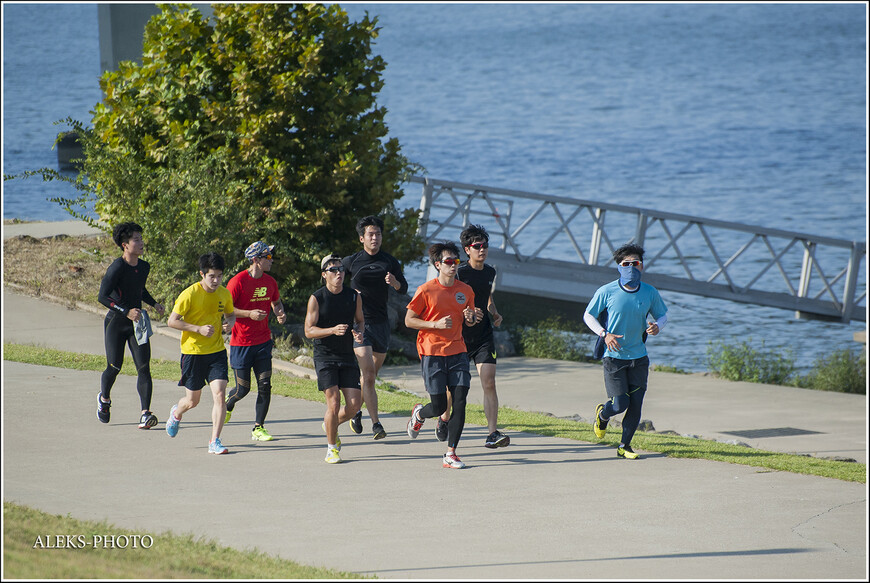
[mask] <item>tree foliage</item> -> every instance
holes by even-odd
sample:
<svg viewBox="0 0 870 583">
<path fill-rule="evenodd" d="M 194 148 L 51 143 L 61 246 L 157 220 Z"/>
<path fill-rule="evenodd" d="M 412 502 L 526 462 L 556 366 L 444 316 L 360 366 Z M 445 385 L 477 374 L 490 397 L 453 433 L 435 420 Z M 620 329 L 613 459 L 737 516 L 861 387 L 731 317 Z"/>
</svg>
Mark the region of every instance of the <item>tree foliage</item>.
<svg viewBox="0 0 870 583">
<path fill-rule="evenodd" d="M 384 247 L 404 263 L 421 258 L 423 242 L 415 236 L 417 221 L 414 209 L 397 209 L 403 180 L 418 168 L 403 157 L 398 140 L 388 137 L 384 108 L 376 103 L 385 62 L 370 50 L 377 33 L 376 18 L 352 22 L 338 5 L 304 4 L 214 4 L 211 19 L 189 5 L 165 5 L 146 25 L 142 63 L 122 62 L 117 71 L 106 72 L 99 81 L 105 97 L 94 109 L 91 129 L 69 119 L 82 140 L 85 157 L 77 185 L 82 194 L 78 199 L 57 199 L 75 216 L 83 217 L 91 204 L 105 225 L 132 220 L 144 227 L 148 260 L 154 265 L 153 288 L 168 301 L 196 276 L 196 257 L 211 250 L 226 257 L 229 272 L 244 267 L 243 249 L 258 239 L 277 245 L 273 270 L 285 297 L 302 301 L 319 285 L 319 258 L 328 251 L 346 255 L 361 247 L 354 226 L 359 217 L 375 213 L 385 219 Z"/>
</svg>

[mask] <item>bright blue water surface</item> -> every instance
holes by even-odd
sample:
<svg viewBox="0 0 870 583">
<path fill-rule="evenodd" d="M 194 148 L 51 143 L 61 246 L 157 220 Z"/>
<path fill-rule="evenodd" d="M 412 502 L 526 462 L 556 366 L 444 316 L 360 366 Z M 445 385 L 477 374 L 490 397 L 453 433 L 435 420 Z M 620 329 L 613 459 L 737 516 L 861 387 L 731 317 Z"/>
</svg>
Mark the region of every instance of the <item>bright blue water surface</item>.
<svg viewBox="0 0 870 583">
<path fill-rule="evenodd" d="M 866 241 L 866 7 L 862 4 L 592 4 L 480 4 L 476 5 L 356 4 L 344 7 L 355 20 L 366 11 L 379 18 L 381 30 L 374 48 L 387 62 L 380 102 L 388 108 L 387 123 L 408 157 L 426 167 L 430 177 L 622 204 L 856 240 Z M 57 163 L 51 145 L 59 128 L 51 122 L 70 116 L 84 121 L 100 97 L 97 10 L 93 4 L 4 5 L 3 157 L 5 175 Z M 649 345 L 653 361 L 702 371 L 707 341 L 714 339 L 747 339 L 793 353 L 802 368 L 834 348 L 855 347 L 851 334 L 863 326 L 794 320 L 789 312 L 667 293 L 671 322 L 669 330 Z M 69 216 L 45 197 L 72 194 L 64 186 L 32 180 L 4 183 L 3 218 L 63 220 Z M 411 185 L 403 202 L 410 207 L 419 204 L 419 187 Z M 414 271 L 412 278 L 419 284 L 424 274 Z"/>
</svg>

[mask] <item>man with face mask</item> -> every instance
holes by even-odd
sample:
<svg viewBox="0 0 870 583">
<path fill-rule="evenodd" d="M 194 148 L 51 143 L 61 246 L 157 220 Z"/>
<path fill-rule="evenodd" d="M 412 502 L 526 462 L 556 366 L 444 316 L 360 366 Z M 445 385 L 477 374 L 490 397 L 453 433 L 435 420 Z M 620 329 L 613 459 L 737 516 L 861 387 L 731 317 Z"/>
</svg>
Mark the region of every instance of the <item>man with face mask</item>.
<svg viewBox="0 0 870 583">
<path fill-rule="evenodd" d="M 600 440 L 604 437 L 609 418 L 624 412 L 622 438 L 617 450 L 617 456 L 627 459 L 638 459 L 639 455 L 632 450 L 630 443 L 640 421 L 643 400 L 647 385 L 649 361 L 644 340 L 644 333 L 655 336 L 663 329 L 667 321 L 667 309 L 656 288 L 641 281 L 644 251 L 641 246 L 629 243 L 616 250 L 614 256 L 620 278 L 599 288 L 588 305 L 583 319 L 591 330 L 603 339 L 607 348 L 603 358 L 605 386 L 609 401 L 597 405 L 593 427 L 594 433 Z M 597 319 L 603 310 L 607 310 L 606 330 Z M 646 321 L 649 314 L 656 320 L 652 322 Z"/>
</svg>

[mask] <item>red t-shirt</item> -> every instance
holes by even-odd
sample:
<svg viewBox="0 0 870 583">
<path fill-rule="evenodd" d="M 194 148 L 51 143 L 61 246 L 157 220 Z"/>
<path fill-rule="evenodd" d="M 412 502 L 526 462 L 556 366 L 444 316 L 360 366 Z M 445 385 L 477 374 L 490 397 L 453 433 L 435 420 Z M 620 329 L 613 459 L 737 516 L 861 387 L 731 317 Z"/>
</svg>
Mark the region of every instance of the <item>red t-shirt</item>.
<svg viewBox="0 0 870 583">
<path fill-rule="evenodd" d="M 233 298 L 233 305 L 237 308 L 244 310 L 260 309 L 270 314 L 272 302 L 279 301 L 279 292 L 276 280 L 264 272 L 260 278 L 253 278 L 246 269 L 232 277 L 226 286 Z M 267 318 L 259 321 L 255 321 L 249 318 L 237 318 L 231 333 L 230 346 L 251 346 L 264 343 L 272 339 Z"/>
<path fill-rule="evenodd" d="M 467 351 L 462 335 L 464 318 L 463 311 L 467 306 L 474 310 L 474 292 L 470 286 L 456 279 L 452 287 L 445 287 L 435 278 L 420 285 L 407 307 L 426 321 L 437 321 L 448 315 L 452 317 L 452 327 L 445 329 L 428 329 L 418 330 L 417 339 L 417 348 L 419 356 L 449 356 Z"/>
</svg>

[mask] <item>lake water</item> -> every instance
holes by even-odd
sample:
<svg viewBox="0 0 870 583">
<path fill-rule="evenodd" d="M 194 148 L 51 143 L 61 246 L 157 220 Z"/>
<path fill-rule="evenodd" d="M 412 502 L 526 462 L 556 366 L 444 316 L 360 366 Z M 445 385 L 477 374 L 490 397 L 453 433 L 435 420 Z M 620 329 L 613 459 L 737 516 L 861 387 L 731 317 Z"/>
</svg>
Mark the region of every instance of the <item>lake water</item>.
<svg viewBox="0 0 870 583">
<path fill-rule="evenodd" d="M 862 241 L 867 239 L 866 184 L 866 7 L 862 4 L 592 4 L 353 4 L 345 7 L 353 19 L 366 12 L 378 16 L 381 31 L 373 49 L 388 62 L 380 102 L 388 108 L 387 123 L 407 154 L 434 178 L 630 205 Z M 85 121 L 100 96 L 97 9 L 93 4 L 4 4 L 3 174 L 57 164 L 51 145 L 59 128 L 51 123 L 69 116 Z M 803 370 L 833 349 L 857 347 L 851 336 L 864 325 L 795 320 L 790 312 L 665 292 L 671 321 L 666 332 L 649 344 L 652 361 L 703 371 L 707 341 L 741 339 L 792 353 Z M 3 183 L 3 218 L 63 220 L 69 216 L 45 197 L 72 194 L 63 186 L 32 179 Z M 407 187 L 404 207 L 419 204 L 419 187 Z M 420 283 L 425 275 L 419 269 L 411 273 L 412 284 Z"/>
</svg>

